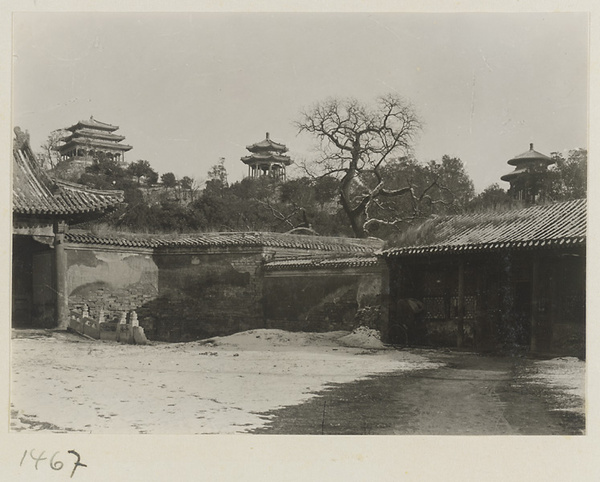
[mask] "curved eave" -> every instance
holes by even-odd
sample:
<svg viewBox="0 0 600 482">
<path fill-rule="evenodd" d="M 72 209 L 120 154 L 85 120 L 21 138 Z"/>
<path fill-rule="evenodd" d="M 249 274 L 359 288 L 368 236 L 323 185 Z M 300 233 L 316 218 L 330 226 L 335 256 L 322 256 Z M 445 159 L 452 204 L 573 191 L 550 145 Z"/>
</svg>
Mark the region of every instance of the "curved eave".
<svg viewBox="0 0 600 482">
<path fill-rule="evenodd" d="M 283 164 L 283 165 L 288 166 L 292 164 L 291 158 L 284 156 L 267 156 L 263 157 L 257 156 L 246 156 L 241 158 L 243 163 L 249 165 L 263 162 Z"/>
<path fill-rule="evenodd" d="M 506 162 L 509 164 L 515 166 L 526 163 L 533 162 L 539 162 L 548 165 L 554 164 L 555 161 L 549 157 L 536 151 L 530 151 L 514 157 Z"/>
<path fill-rule="evenodd" d="M 86 208 L 64 208 L 60 207 L 54 208 L 39 208 L 35 207 L 27 208 L 13 208 L 13 216 L 29 217 L 54 219 L 77 220 L 80 222 L 89 221 L 99 218 L 117 209 L 121 203 L 108 203 L 105 205 Z"/>
<path fill-rule="evenodd" d="M 514 179 L 528 173 L 527 169 L 518 169 L 502 176 L 501 175 L 501 180 L 509 182 Z"/>
<path fill-rule="evenodd" d="M 68 136 L 62 139 L 64 142 L 68 142 L 73 139 L 80 138 L 89 138 L 102 140 L 119 142 L 125 139 L 125 136 L 114 134 L 108 132 L 104 132 L 88 129 L 82 129 L 84 130 L 77 131 Z"/>
<path fill-rule="evenodd" d="M 59 152 L 62 153 L 67 152 L 71 148 L 77 146 L 82 146 L 92 148 L 112 149 L 122 151 L 124 152 L 132 149 L 132 146 L 124 144 L 113 143 L 108 141 L 94 140 L 91 141 L 85 138 L 73 138 L 67 143 L 59 147 Z"/>
<path fill-rule="evenodd" d="M 273 150 L 281 152 L 287 152 L 288 148 L 284 144 L 280 144 L 272 141 L 270 139 L 266 139 L 261 142 L 246 146 L 246 149 L 252 152 L 259 152 L 267 150 Z"/>
<path fill-rule="evenodd" d="M 95 121 L 94 122 L 86 121 L 80 121 L 75 124 L 65 129 L 66 130 L 73 132 L 80 129 L 88 128 L 104 130 L 111 132 L 119 129 L 119 127 L 112 125 Z"/>
</svg>

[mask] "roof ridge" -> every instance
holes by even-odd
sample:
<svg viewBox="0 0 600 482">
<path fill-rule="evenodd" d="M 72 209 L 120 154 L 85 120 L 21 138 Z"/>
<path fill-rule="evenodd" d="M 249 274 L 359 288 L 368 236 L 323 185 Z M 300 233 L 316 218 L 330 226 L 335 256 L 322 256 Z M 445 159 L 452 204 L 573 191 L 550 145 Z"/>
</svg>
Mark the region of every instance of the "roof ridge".
<svg viewBox="0 0 600 482">
<path fill-rule="evenodd" d="M 93 188 L 77 183 L 57 178 L 51 177 L 52 180 L 58 185 L 67 187 L 72 188 L 75 190 L 80 190 L 91 193 L 97 194 L 118 196 L 122 197 L 124 194 L 124 190 L 104 190 Z"/>
</svg>

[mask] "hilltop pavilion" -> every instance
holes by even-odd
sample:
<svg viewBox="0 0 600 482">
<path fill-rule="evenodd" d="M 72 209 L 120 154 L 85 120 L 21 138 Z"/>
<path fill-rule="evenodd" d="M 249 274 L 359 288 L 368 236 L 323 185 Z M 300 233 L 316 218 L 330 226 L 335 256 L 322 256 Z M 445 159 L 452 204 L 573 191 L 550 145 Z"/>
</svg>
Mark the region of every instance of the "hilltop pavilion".
<svg viewBox="0 0 600 482">
<path fill-rule="evenodd" d="M 513 171 L 501 177 L 502 180 L 510 183 L 510 188 L 508 192 L 516 199 L 524 202 L 528 204 L 533 204 L 544 200 L 546 193 L 546 186 L 548 167 L 556 162 L 551 158 L 534 150 L 532 142 L 529 151 L 518 155 L 508 161 L 509 165 L 516 166 Z"/>
<path fill-rule="evenodd" d="M 284 155 L 288 150 L 286 146 L 271 140 L 268 131 L 264 140 L 246 147 L 251 154 L 241 158 L 242 162 L 248 165 L 248 177 L 254 177 L 270 176 L 276 179 L 286 180 L 286 166 L 288 166 L 293 162 L 289 156 Z"/>
<path fill-rule="evenodd" d="M 125 162 L 125 152 L 131 150 L 132 146 L 121 143 L 126 137 L 113 133 L 120 127 L 98 121 L 91 116 L 89 120 L 82 120 L 64 130 L 72 132 L 61 140 L 65 143 L 59 147 L 59 152 L 62 160 L 81 160 L 88 156 L 93 156 L 100 153 L 119 162 Z"/>
</svg>

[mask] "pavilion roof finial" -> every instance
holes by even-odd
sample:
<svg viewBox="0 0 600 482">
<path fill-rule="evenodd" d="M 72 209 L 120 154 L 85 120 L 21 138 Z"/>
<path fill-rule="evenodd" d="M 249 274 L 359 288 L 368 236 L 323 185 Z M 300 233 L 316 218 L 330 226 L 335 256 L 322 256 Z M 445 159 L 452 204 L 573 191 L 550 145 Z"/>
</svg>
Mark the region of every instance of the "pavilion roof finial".
<svg viewBox="0 0 600 482">
<path fill-rule="evenodd" d="M 534 144 L 532 143 L 530 143 L 530 150 L 532 150 L 533 152 L 534 148 Z"/>
<path fill-rule="evenodd" d="M 266 132 L 266 139 L 269 140 L 270 139 L 269 132 Z"/>
</svg>

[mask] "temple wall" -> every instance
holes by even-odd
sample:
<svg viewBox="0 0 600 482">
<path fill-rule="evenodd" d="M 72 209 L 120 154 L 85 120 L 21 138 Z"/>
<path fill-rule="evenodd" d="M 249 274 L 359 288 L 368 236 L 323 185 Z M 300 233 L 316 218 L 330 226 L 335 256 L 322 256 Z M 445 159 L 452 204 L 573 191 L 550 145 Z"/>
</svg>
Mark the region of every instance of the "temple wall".
<svg viewBox="0 0 600 482">
<path fill-rule="evenodd" d="M 268 272 L 264 281 L 266 327 L 294 331 L 312 331 L 321 332 L 337 330 L 350 330 L 362 324 L 380 330 L 384 329 L 387 322 L 387 277 L 384 273 L 385 267 L 377 267 L 327 270 L 319 269 L 303 269 Z"/>
<path fill-rule="evenodd" d="M 381 267 L 342 269 L 326 272 L 298 270 L 279 277 L 263 277 L 265 260 L 306 255 L 318 256 L 321 252 L 309 249 L 218 247 L 207 248 L 185 247 L 163 249 L 154 252 L 148 249 L 69 244 L 66 249 L 68 262 L 67 281 L 70 311 L 80 313 L 84 304 L 88 305 L 91 317 L 96 319 L 102 308 L 107 322 L 117 320 L 123 311 L 136 310 L 140 324 L 150 340 L 181 341 L 229 334 L 250 329 L 273 327 L 297 330 L 325 331 L 332 329 L 352 329 L 360 321 L 378 328 L 388 317 L 383 312 L 387 276 L 382 276 Z"/>
<path fill-rule="evenodd" d="M 224 249 L 205 252 L 162 252 L 154 257 L 159 270 L 158 286 L 159 296 L 149 304 L 150 313 L 144 317 L 140 316 L 140 322 L 149 338 L 173 341 L 204 338 L 219 335 L 225 335 L 254 328 L 263 327 L 262 304 L 262 285 L 261 270 L 263 259 L 262 249 Z"/>
</svg>

